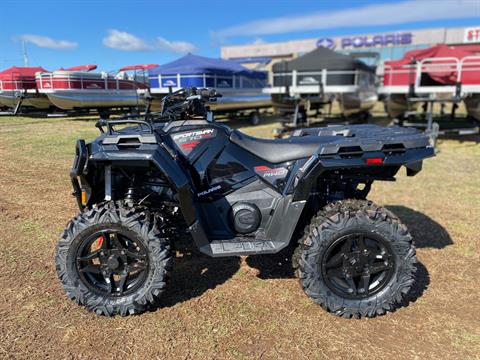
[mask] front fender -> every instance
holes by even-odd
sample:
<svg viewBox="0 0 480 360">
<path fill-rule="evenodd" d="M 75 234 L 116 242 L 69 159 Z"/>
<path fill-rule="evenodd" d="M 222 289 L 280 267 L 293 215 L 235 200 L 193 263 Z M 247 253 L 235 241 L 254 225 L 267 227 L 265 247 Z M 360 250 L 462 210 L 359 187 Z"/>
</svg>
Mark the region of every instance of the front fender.
<svg viewBox="0 0 480 360">
<path fill-rule="evenodd" d="M 152 165 L 158 169 L 165 177 L 176 193 L 180 208 L 185 220 L 189 226 L 195 222 L 196 216 L 189 176 L 176 159 L 167 150 L 160 146 L 147 146 L 143 149 L 136 149 L 133 151 L 113 149 L 102 149 L 96 148 L 94 153 L 89 156 L 85 169 L 88 173 L 88 168 L 95 166 L 97 168 L 104 168 L 104 176 L 108 177 L 111 167 L 133 166 L 140 167 L 148 167 Z M 80 178 L 82 184 L 86 179 L 82 169 L 72 169 L 71 175 L 74 192 L 80 205 L 82 204 L 80 194 L 78 194 L 79 187 L 77 178 Z M 105 187 L 112 183 L 105 178 Z M 79 162 L 75 161 L 74 166 Z M 105 194 L 109 191 L 106 189 Z"/>
</svg>

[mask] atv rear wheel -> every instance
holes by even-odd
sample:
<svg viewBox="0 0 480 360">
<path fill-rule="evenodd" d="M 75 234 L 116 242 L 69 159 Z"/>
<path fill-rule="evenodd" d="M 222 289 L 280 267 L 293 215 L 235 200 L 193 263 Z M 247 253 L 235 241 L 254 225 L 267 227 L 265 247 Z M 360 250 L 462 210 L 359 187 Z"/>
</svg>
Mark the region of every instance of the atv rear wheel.
<svg viewBox="0 0 480 360">
<path fill-rule="evenodd" d="M 395 309 L 410 290 L 414 280 L 416 258 L 412 239 L 407 229 L 396 216 L 386 209 L 369 201 L 357 200 L 345 200 L 328 205 L 313 218 L 304 235 L 294 255 L 294 265 L 303 289 L 315 302 L 336 315 L 346 317 L 373 317 Z"/>
<path fill-rule="evenodd" d="M 121 202 L 108 202 L 82 212 L 69 223 L 64 231 L 58 244 L 55 260 L 58 275 L 67 294 L 71 299 L 97 313 L 110 316 L 118 314 L 125 315 L 143 312 L 149 304 L 153 304 L 164 290 L 171 266 L 172 258 L 163 220 L 160 216 L 153 216 L 144 209 L 126 206 Z"/>
</svg>

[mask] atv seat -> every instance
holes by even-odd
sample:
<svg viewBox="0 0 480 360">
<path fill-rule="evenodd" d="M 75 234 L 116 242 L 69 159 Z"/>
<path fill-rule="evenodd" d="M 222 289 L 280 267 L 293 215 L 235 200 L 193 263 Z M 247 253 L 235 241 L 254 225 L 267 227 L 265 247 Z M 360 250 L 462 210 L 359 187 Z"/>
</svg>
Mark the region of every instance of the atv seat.
<svg viewBox="0 0 480 360">
<path fill-rule="evenodd" d="M 239 146 L 260 158 L 272 163 L 279 163 L 309 157 L 313 154 L 320 144 L 329 141 L 333 137 L 325 136 L 327 137 L 315 136 L 293 137 L 282 139 L 263 139 L 249 136 L 235 129 L 230 136 L 230 140 L 234 143 Z"/>
</svg>

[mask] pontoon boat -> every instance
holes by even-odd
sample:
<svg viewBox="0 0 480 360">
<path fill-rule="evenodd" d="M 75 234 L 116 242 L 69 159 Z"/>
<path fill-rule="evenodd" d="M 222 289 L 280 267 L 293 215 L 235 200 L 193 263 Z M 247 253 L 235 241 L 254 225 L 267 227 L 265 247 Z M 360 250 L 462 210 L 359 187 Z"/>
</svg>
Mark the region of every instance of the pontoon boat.
<svg viewBox="0 0 480 360">
<path fill-rule="evenodd" d="M 125 72 L 132 70 L 144 70 L 156 66 L 156 64 L 148 64 L 144 65 L 134 65 L 121 68 L 116 75 L 109 74 L 105 72 L 90 72 L 96 68 L 96 65 L 88 65 L 55 71 L 38 73 L 36 77 L 37 85 L 40 93 L 45 94 L 54 105 L 62 109 L 68 110 L 75 109 L 86 109 L 125 108 L 132 108 L 140 105 L 144 105 L 144 97 L 138 94 L 137 90 L 147 88 L 147 84 L 142 76 L 137 74 L 129 75 Z"/>
</svg>

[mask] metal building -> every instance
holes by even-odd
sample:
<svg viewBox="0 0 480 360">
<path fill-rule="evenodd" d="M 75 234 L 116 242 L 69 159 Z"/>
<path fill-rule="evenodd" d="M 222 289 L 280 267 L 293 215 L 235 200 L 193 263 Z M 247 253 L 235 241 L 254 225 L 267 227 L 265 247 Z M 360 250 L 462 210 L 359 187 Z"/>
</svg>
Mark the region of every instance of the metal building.
<svg viewBox="0 0 480 360">
<path fill-rule="evenodd" d="M 402 58 L 405 52 L 414 49 L 425 48 L 439 44 L 445 44 L 454 45 L 480 43 L 480 26 L 463 28 L 440 28 L 400 31 L 359 35 L 331 37 L 322 37 L 271 43 L 250 44 L 221 47 L 221 58 L 235 60 L 250 68 L 270 70 L 273 63 L 283 60 L 288 60 L 313 50 L 318 47 L 322 46 L 339 51 L 351 53 L 358 52 L 378 52 L 380 61 Z"/>
</svg>

